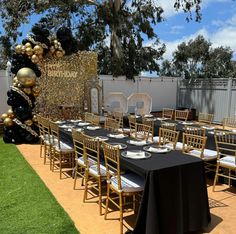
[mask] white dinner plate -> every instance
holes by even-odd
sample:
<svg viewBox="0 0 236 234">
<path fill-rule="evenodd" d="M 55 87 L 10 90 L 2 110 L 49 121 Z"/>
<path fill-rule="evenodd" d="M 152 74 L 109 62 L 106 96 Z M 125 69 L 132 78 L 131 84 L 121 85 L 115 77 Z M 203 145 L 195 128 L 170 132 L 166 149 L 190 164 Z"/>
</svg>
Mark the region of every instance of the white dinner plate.
<svg viewBox="0 0 236 234">
<path fill-rule="evenodd" d="M 106 136 L 113 138 L 120 139 L 127 137 L 128 136 L 121 133 L 111 133 Z"/>
<path fill-rule="evenodd" d="M 117 146 L 120 148 L 118 149 L 123 149 L 127 148 L 127 145 L 122 143 L 112 142 L 113 143 L 108 143 L 113 146 Z"/>
<path fill-rule="evenodd" d="M 103 136 L 98 136 L 94 138 L 102 142 L 102 141 L 106 141 L 110 138 Z"/>
<path fill-rule="evenodd" d="M 125 151 L 121 152 L 121 156 L 126 157 L 124 158 L 135 159 L 147 159 L 151 157 L 151 153 L 145 151 L 139 150 L 128 150 L 130 151 Z"/>
<path fill-rule="evenodd" d="M 144 150 L 152 153 L 167 153 L 171 151 L 171 149 L 163 146 L 157 146 L 153 145 L 151 146 L 147 146 L 143 147 Z"/>
<path fill-rule="evenodd" d="M 127 143 L 133 145 L 139 146 L 143 146 L 153 143 L 148 141 L 147 143 L 147 141 L 137 140 L 133 139 L 135 140 L 127 140 Z"/>
</svg>

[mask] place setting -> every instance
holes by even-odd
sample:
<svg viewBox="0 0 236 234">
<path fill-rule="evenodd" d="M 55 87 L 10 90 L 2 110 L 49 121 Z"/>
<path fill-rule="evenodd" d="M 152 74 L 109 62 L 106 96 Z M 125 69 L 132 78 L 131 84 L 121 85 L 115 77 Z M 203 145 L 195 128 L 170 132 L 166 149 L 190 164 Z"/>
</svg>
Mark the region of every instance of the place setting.
<svg viewBox="0 0 236 234">
<path fill-rule="evenodd" d="M 144 146 L 152 143 L 152 142 L 144 140 L 130 139 L 126 141 L 128 142 L 126 143 L 133 145 L 140 146 Z"/>
<path fill-rule="evenodd" d="M 77 125 L 82 127 L 87 126 L 92 124 L 88 122 L 80 122 L 78 123 L 77 124 Z"/>
<path fill-rule="evenodd" d="M 95 139 L 100 141 L 101 142 L 109 140 L 109 138 L 104 136 L 96 136 Z"/>
<path fill-rule="evenodd" d="M 136 159 L 147 159 L 151 157 L 152 156 L 151 153 L 141 150 L 129 150 L 121 152 L 121 156 L 125 157 L 123 158 Z"/>
<path fill-rule="evenodd" d="M 112 142 L 110 143 L 109 144 L 115 147 L 117 147 L 121 150 L 128 148 L 127 147 L 127 145 L 122 143 Z"/>
<path fill-rule="evenodd" d="M 127 137 L 128 136 L 122 133 L 109 133 L 107 136 L 111 138 L 122 139 Z"/>
<path fill-rule="evenodd" d="M 100 126 L 96 126 L 93 125 L 85 127 L 85 129 L 93 131 L 96 130 L 101 129 L 101 127 Z"/>
<path fill-rule="evenodd" d="M 169 148 L 164 146 L 154 145 L 149 145 L 151 146 L 147 146 L 143 147 L 144 150 L 152 153 L 160 153 L 158 154 L 162 153 L 161 154 L 170 152 L 172 150 Z"/>
</svg>

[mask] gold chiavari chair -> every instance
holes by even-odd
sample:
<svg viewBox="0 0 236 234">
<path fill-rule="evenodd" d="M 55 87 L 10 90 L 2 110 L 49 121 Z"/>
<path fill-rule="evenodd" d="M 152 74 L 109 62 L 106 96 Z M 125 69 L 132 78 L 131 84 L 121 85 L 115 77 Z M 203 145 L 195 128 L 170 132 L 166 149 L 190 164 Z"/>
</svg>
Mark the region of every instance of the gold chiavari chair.
<svg viewBox="0 0 236 234">
<path fill-rule="evenodd" d="M 87 123 L 88 122 L 92 123 L 93 122 L 94 114 L 89 112 L 85 112 L 84 115 L 84 119 Z"/>
<path fill-rule="evenodd" d="M 205 148 L 207 138 L 206 136 L 189 134 L 187 133 L 183 133 L 183 153 L 191 155 L 197 157 L 202 158 L 200 159 L 204 160 L 205 166 L 205 172 L 215 171 L 215 165 L 211 163 L 211 162 L 216 160 L 217 156 L 217 152 L 212 150 L 206 149 Z"/>
<path fill-rule="evenodd" d="M 187 121 L 189 113 L 189 111 L 187 110 L 175 110 L 175 120 Z"/>
<path fill-rule="evenodd" d="M 40 121 L 42 128 L 43 133 L 44 151 L 44 164 L 46 164 L 47 158 L 50 160 L 50 170 L 51 168 L 51 163 L 52 151 L 52 147 L 53 145 L 51 132 L 50 127 L 50 123 L 49 119 L 42 117 L 40 117 Z"/>
<path fill-rule="evenodd" d="M 236 128 L 236 117 L 225 117 L 223 120 L 223 129 L 225 129 L 227 127 L 232 128 Z"/>
<path fill-rule="evenodd" d="M 130 173 L 121 175 L 120 166 L 120 153 L 119 148 L 103 142 L 103 146 L 105 161 L 106 169 L 107 187 L 106 206 L 105 215 L 105 219 L 107 219 L 108 210 L 109 202 L 115 205 L 120 211 L 120 233 L 123 234 L 123 210 L 125 205 L 129 205 L 127 203 L 128 199 L 124 199 L 129 196 L 133 197 L 132 198 L 133 209 L 136 210 L 136 201 L 138 201 L 138 197 L 142 192 L 144 188 L 144 180 L 136 174 Z M 118 197 L 112 196 L 112 192 L 118 195 Z M 118 203 L 117 201 L 118 198 Z"/>
<path fill-rule="evenodd" d="M 211 124 L 214 116 L 213 114 L 203 113 L 200 112 L 198 116 L 198 122 L 203 123 Z"/>
<path fill-rule="evenodd" d="M 59 128 L 57 124 L 51 121 L 50 122 L 50 127 L 52 138 L 52 146 L 53 144 L 52 151 L 53 153 L 51 159 L 52 170 L 53 172 L 56 165 L 54 164 L 57 163 L 59 164 L 60 180 L 62 177 L 62 173 L 63 167 L 69 164 L 69 170 L 73 170 L 74 168 L 74 158 L 75 160 L 74 153 L 74 148 L 68 145 L 62 141 L 60 139 L 60 135 Z"/>
<path fill-rule="evenodd" d="M 135 126 L 135 132 L 130 134 L 130 137 L 134 138 L 138 140 L 143 140 L 148 141 L 151 133 L 151 127 L 150 125 L 146 125 L 141 123 L 136 123 Z"/>
<path fill-rule="evenodd" d="M 74 178 L 74 190 L 76 187 L 76 183 L 78 175 L 81 177 L 82 177 L 82 186 L 83 184 L 83 183 L 85 171 L 86 166 L 84 160 L 84 148 L 83 150 L 84 144 L 84 137 L 83 133 L 79 132 L 72 128 L 72 136 L 74 148 L 75 154 L 75 161 Z"/>
<path fill-rule="evenodd" d="M 42 156 L 42 151 L 45 146 L 45 142 L 46 140 L 44 136 L 44 132 L 43 127 L 41 120 L 42 117 L 41 116 L 37 114 L 36 116 L 37 118 L 37 124 L 39 129 L 39 133 L 40 147 L 40 159 Z"/>
<path fill-rule="evenodd" d="M 91 123 L 94 125 L 98 125 L 96 126 L 100 125 L 100 116 L 93 114 L 93 117 Z"/>
<path fill-rule="evenodd" d="M 172 119 L 174 111 L 173 109 L 167 108 L 163 108 L 162 111 L 162 118 L 165 118 Z"/>
<path fill-rule="evenodd" d="M 117 120 L 116 121 L 120 123 L 119 129 L 120 128 L 122 131 L 123 129 L 123 113 L 122 112 L 114 111 L 112 114 L 113 118 Z"/>
<path fill-rule="evenodd" d="M 102 182 L 106 180 L 106 167 L 101 164 L 100 163 L 100 145 L 99 141 L 95 138 L 85 135 L 84 136 L 84 161 L 86 166 L 85 171 L 85 187 L 83 200 L 85 203 L 87 199 L 88 201 L 88 192 L 92 193 L 93 188 L 96 192 L 97 190 L 98 194 L 99 214 L 102 215 Z M 90 165 L 89 161 L 93 160 L 94 164 Z"/>
<path fill-rule="evenodd" d="M 105 123 L 104 128 L 108 130 L 114 131 L 118 131 L 120 124 L 120 122 L 119 122 L 115 119 L 107 117 L 105 121 Z"/>
<path fill-rule="evenodd" d="M 166 128 L 171 130 L 176 131 L 176 126 L 177 124 L 176 123 L 172 123 L 163 121 L 161 121 L 161 128 Z"/>
<path fill-rule="evenodd" d="M 178 131 L 174 131 L 170 129 L 164 128 L 159 128 L 159 145 L 161 145 L 165 146 L 174 150 L 177 149 L 182 149 L 182 143 L 180 142 L 178 142 L 179 132 Z M 178 146 L 177 144 L 178 143 Z"/>
<path fill-rule="evenodd" d="M 215 139 L 217 151 L 217 161 L 216 172 L 213 187 L 213 191 L 215 191 L 215 187 L 217 180 L 219 176 L 223 177 L 228 178 L 228 183 L 230 187 L 231 179 L 236 181 L 236 176 L 231 174 L 231 171 L 236 171 L 236 134 L 232 132 L 216 130 L 215 133 Z M 224 168 L 228 169 L 228 175 L 226 175 L 222 169 Z"/>
<path fill-rule="evenodd" d="M 192 126 L 186 126 L 185 129 L 185 133 L 188 134 L 194 135 L 205 136 L 206 134 L 206 129 L 200 127 Z"/>
<path fill-rule="evenodd" d="M 135 133 L 135 127 L 137 120 L 136 122 L 136 118 L 135 115 L 128 115 L 129 129 L 130 134 Z"/>
<path fill-rule="evenodd" d="M 150 130 L 149 137 L 148 139 L 152 142 L 154 142 L 154 119 L 152 118 L 142 118 L 142 122 L 145 126 L 146 125 L 150 126 Z"/>
</svg>

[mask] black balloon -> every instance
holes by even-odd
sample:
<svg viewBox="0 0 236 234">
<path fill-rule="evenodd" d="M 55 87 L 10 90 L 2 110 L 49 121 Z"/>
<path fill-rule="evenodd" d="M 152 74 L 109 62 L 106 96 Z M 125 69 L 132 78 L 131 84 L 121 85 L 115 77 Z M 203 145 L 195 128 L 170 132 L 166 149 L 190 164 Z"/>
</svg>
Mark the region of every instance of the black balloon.
<svg viewBox="0 0 236 234">
<path fill-rule="evenodd" d="M 32 113 L 31 108 L 30 108 L 27 106 L 20 106 L 18 107 L 13 110 L 16 115 L 16 116 L 19 120 L 24 121 L 31 118 L 32 117 Z"/>
</svg>

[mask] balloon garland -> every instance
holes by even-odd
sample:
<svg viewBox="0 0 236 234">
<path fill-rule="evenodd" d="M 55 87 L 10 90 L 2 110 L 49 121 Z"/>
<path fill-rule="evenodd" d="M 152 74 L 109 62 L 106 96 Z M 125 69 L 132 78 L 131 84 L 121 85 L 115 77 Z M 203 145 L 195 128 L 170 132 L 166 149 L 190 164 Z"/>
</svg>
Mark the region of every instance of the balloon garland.
<svg viewBox="0 0 236 234">
<path fill-rule="evenodd" d="M 38 141 L 38 134 L 37 119 L 34 112 L 35 102 L 40 93 L 40 88 L 37 82 L 37 78 L 41 77 L 40 64 L 44 58 L 53 57 L 58 59 L 66 55 L 70 55 L 78 51 L 77 43 L 70 29 L 65 27 L 59 28 L 55 37 L 51 36 L 45 24 L 37 24 L 32 27 L 32 34 L 22 41 L 22 44 L 16 45 L 15 52 L 12 57 L 12 64 L 11 71 L 15 76 L 11 88 L 7 93 L 8 98 L 7 103 L 12 108 L 0 116 L 4 124 L 4 134 L 3 139 L 5 143 L 33 143 Z"/>
</svg>

